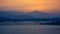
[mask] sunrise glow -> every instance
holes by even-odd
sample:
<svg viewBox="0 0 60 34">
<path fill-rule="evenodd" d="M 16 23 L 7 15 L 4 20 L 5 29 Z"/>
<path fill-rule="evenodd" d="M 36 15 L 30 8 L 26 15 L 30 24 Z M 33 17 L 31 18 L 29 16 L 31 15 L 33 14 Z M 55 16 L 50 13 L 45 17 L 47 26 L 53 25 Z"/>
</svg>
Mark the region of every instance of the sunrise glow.
<svg viewBox="0 0 60 34">
<path fill-rule="evenodd" d="M 0 0 L 0 10 L 17 10 L 18 11 L 23 10 L 28 11 L 35 10 L 39 10 L 43 11 L 48 10 L 53 10 L 57 9 L 55 10 L 59 9 L 59 0 Z"/>
</svg>

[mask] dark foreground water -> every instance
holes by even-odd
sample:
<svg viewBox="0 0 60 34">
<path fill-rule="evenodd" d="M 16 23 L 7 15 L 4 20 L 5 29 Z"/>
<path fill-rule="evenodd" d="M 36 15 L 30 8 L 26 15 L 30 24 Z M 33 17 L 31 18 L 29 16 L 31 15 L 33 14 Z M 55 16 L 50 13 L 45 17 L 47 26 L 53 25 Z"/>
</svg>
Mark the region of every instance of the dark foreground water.
<svg viewBox="0 0 60 34">
<path fill-rule="evenodd" d="M 60 26 L 58 25 L 0 25 L 0 34 L 60 34 Z"/>
</svg>

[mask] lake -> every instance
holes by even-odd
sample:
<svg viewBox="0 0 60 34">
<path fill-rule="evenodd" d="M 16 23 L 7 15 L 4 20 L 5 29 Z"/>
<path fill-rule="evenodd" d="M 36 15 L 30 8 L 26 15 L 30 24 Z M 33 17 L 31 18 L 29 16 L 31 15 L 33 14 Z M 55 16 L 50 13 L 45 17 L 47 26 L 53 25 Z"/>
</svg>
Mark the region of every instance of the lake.
<svg viewBox="0 0 60 34">
<path fill-rule="evenodd" d="M 0 22 L 0 25 L 17 25 L 15 24 L 19 25 L 17 24 L 22 25 L 40 25 L 40 23 L 52 23 L 52 21 L 11 21 L 7 22 Z"/>
<path fill-rule="evenodd" d="M 0 25 L 0 34 L 60 34 L 60 25 Z"/>
</svg>

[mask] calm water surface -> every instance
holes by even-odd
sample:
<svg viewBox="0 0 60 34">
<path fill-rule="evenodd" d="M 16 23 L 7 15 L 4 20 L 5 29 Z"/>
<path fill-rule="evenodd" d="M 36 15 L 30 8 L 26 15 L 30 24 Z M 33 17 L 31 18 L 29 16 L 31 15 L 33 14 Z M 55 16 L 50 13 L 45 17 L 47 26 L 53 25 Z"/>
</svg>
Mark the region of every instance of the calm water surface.
<svg viewBox="0 0 60 34">
<path fill-rule="evenodd" d="M 0 34 L 60 34 L 60 26 L 58 25 L 0 25 Z"/>
</svg>

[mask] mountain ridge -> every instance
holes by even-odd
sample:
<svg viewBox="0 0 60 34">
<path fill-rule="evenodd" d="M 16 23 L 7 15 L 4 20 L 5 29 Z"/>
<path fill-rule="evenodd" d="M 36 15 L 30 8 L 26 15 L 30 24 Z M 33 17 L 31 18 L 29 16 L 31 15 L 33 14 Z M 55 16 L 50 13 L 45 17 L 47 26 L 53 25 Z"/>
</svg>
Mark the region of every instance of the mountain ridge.
<svg viewBox="0 0 60 34">
<path fill-rule="evenodd" d="M 27 13 L 22 12 L 10 11 L 0 11 L 0 17 L 12 18 L 13 19 L 23 19 L 36 18 L 51 18 L 56 17 L 56 16 L 48 13 L 40 12 L 36 10 L 36 11 L 31 12 Z"/>
</svg>

